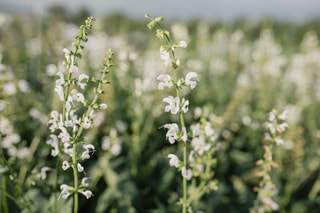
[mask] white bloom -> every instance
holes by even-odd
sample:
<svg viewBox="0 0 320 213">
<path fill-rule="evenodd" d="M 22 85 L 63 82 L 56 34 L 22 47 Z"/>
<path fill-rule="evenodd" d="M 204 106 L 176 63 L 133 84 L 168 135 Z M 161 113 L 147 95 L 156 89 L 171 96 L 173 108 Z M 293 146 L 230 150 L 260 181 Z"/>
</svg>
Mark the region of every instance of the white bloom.
<svg viewBox="0 0 320 213">
<path fill-rule="evenodd" d="M 167 51 L 161 46 L 160 49 L 160 56 L 161 60 L 164 60 L 165 66 L 170 67 L 168 66 L 172 66 L 172 61 L 170 53 Z"/>
<path fill-rule="evenodd" d="M 198 152 L 199 155 L 203 155 L 204 152 L 209 150 L 211 147 L 211 145 L 205 142 L 205 138 L 201 135 L 198 137 L 193 138 L 192 142 L 191 143 L 191 144 L 196 152 Z"/>
<path fill-rule="evenodd" d="M 4 167 L 0 166 L 0 174 L 1 174 L 7 171 L 8 170 Z"/>
<path fill-rule="evenodd" d="M 107 104 L 103 103 L 101 104 L 100 105 L 100 109 L 102 110 L 107 109 Z"/>
<path fill-rule="evenodd" d="M 90 144 L 85 144 L 87 145 L 83 145 L 83 148 L 87 150 L 91 150 L 89 149 L 94 150 L 95 150 L 95 149 L 94 145 Z"/>
<path fill-rule="evenodd" d="M 184 113 L 187 113 L 188 112 L 189 100 L 185 100 L 183 97 L 182 102 L 183 105 L 182 108 L 181 108 Z"/>
<path fill-rule="evenodd" d="M 206 135 L 210 137 L 211 136 L 214 134 L 214 130 L 210 127 L 212 126 L 206 125 L 204 129 Z"/>
<path fill-rule="evenodd" d="M 269 111 L 269 116 L 268 120 L 271 122 L 275 122 L 276 120 L 276 115 L 272 110 L 270 113 Z"/>
<path fill-rule="evenodd" d="M 63 86 L 59 85 L 56 85 L 55 89 L 54 87 L 54 90 L 58 95 L 60 99 L 60 101 L 64 101 L 64 93 Z"/>
<path fill-rule="evenodd" d="M 86 177 L 84 177 L 81 182 L 81 186 L 82 185 L 86 187 L 90 186 L 89 185 L 87 182 L 88 178 Z"/>
<path fill-rule="evenodd" d="M 10 82 L 6 83 L 2 85 L 2 90 L 8 95 L 12 95 L 16 94 L 16 87 L 14 83 Z"/>
<path fill-rule="evenodd" d="M 158 89 L 161 90 L 165 88 L 166 87 L 171 88 L 173 85 L 171 78 L 169 75 L 160 75 L 157 77 L 157 81 L 158 80 L 160 81 L 158 85 Z"/>
<path fill-rule="evenodd" d="M 86 87 L 86 83 L 81 82 L 84 80 L 88 81 L 89 77 L 89 76 L 85 74 L 81 74 L 79 77 L 77 84 L 82 88 L 80 89 L 84 89 Z"/>
<path fill-rule="evenodd" d="M 61 193 L 59 197 L 59 199 L 61 195 L 63 199 L 67 199 L 71 193 L 69 191 L 69 186 L 65 184 L 63 184 L 60 186 L 61 192 Z"/>
<path fill-rule="evenodd" d="M 81 156 L 82 158 L 82 160 L 89 159 L 90 158 L 89 151 L 87 150 L 83 152 Z"/>
<path fill-rule="evenodd" d="M 44 180 L 45 180 L 47 176 L 46 173 L 47 172 L 52 170 L 52 169 L 48 167 L 44 167 L 42 168 L 41 169 L 41 179 Z"/>
<path fill-rule="evenodd" d="M 170 110 L 171 114 L 177 114 L 175 113 L 179 112 L 179 97 L 174 98 L 173 96 L 170 96 L 165 98 L 164 97 L 163 102 L 169 103 L 168 104 L 165 108 L 165 112 L 169 112 Z"/>
<path fill-rule="evenodd" d="M 96 116 L 96 112 L 93 110 L 91 110 L 89 114 L 90 119 L 94 119 Z"/>
<path fill-rule="evenodd" d="M 275 140 L 276 144 L 279 145 L 284 144 L 284 141 L 282 139 L 278 138 L 276 139 Z"/>
<path fill-rule="evenodd" d="M 281 133 L 285 131 L 286 129 L 287 127 L 288 129 L 288 124 L 286 123 L 282 123 L 282 125 L 281 123 L 277 129 L 278 132 Z"/>
<path fill-rule="evenodd" d="M 173 154 L 169 154 L 168 157 L 169 158 L 170 158 L 169 164 L 171 164 L 169 165 L 177 168 L 179 167 L 179 160 L 177 156 Z"/>
<path fill-rule="evenodd" d="M 68 162 L 69 161 L 64 160 L 66 161 L 63 161 L 62 165 L 62 169 L 65 170 L 67 170 L 70 166 Z"/>
<path fill-rule="evenodd" d="M 23 80 L 19 80 L 18 83 L 19 90 L 24 93 L 29 93 L 30 91 L 30 86 L 28 82 L 26 80 L 22 79 Z"/>
<path fill-rule="evenodd" d="M 73 149 L 71 144 L 67 142 L 65 142 L 64 145 L 64 152 L 69 155 L 72 156 L 73 154 Z"/>
<path fill-rule="evenodd" d="M 113 145 L 111 149 L 111 153 L 115 156 L 119 155 L 122 149 L 121 145 L 118 143 L 117 143 Z"/>
<path fill-rule="evenodd" d="M 272 210 L 277 211 L 279 209 L 279 205 L 270 198 L 269 197 L 265 197 L 261 199 L 264 204 L 271 207 Z"/>
<path fill-rule="evenodd" d="M 70 57 L 68 53 L 69 53 L 69 50 L 66 48 L 64 48 L 63 51 L 65 53 L 65 57 L 66 61 L 68 61 Z"/>
<path fill-rule="evenodd" d="M 102 148 L 105 152 L 106 151 L 110 148 L 111 144 L 111 140 L 109 136 L 104 136 L 102 139 Z"/>
<path fill-rule="evenodd" d="M 189 154 L 189 160 L 191 164 L 194 164 L 195 161 L 194 154 L 195 153 L 194 150 L 191 150 Z"/>
<path fill-rule="evenodd" d="M 84 172 L 84 167 L 79 163 L 78 162 L 77 167 L 78 172 Z"/>
<path fill-rule="evenodd" d="M 91 126 L 91 120 L 87 117 L 86 116 L 83 122 L 83 125 L 85 129 L 89 129 Z"/>
<path fill-rule="evenodd" d="M 178 46 L 182 48 L 186 48 L 187 46 L 187 45 L 186 41 L 182 41 L 184 40 L 178 42 Z"/>
<path fill-rule="evenodd" d="M 47 144 L 52 146 L 54 148 L 51 152 L 51 155 L 54 157 L 58 155 L 59 151 L 59 142 L 57 136 L 53 134 L 50 134 L 51 139 L 47 140 L 46 142 Z"/>
<path fill-rule="evenodd" d="M 93 196 L 92 192 L 89 190 L 85 190 L 87 191 L 80 192 L 85 196 L 86 196 L 87 200 L 88 199 Z"/>
<path fill-rule="evenodd" d="M 198 79 L 199 81 L 197 73 L 193 72 L 189 72 L 186 76 L 185 83 L 188 87 L 190 84 L 191 89 L 194 89 L 196 86 Z"/>
<path fill-rule="evenodd" d="M 288 118 L 288 114 L 289 114 L 288 110 L 284 110 L 279 116 L 280 119 L 283 120 L 287 120 Z"/>
<path fill-rule="evenodd" d="M 192 175 L 192 170 L 191 169 L 187 169 L 185 168 L 187 167 L 183 166 L 181 172 L 182 176 L 188 180 L 190 180 L 191 179 L 193 174 Z"/>
<path fill-rule="evenodd" d="M 59 72 L 55 75 L 57 75 L 61 78 L 57 80 L 56 81 L 56 86 L 63 86 L 65 82 L 64 78 L 64 74 L 61 72 Z"/>
<path fill-rule="evenodd" d="M 270 130 L 271 134 L 275 134 L 275 128 L 273 124 L 269 122 L 265 122 L 265 124 L 266 128 Z"/>
<path fill-rule="evenodd" d="M 168 130 L 167 134 L 166 135 L 167 138 L 171 144 L 173 144 L 176 142 L 174 141 L 178 139 L 177 133 L 179 130 L 179 128 L 177 124 L 175 123 L 171 123 L 173 124 L 166 124 L 165 123 L 164 128 L 167 128 Z"/>
</svg>

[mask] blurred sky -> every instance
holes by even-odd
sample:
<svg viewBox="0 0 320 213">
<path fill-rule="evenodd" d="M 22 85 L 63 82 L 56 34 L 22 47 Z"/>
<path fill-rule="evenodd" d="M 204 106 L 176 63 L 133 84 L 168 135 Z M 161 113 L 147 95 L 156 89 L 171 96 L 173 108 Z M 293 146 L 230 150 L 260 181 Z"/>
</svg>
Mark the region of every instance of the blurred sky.
<svg viewBox="0 0 320 213">
<path fill-rule="evenodd" d="M 104 16 L 115 12 L 119 12 L 130 17 L 137 18 L 144 18 L 144 14 L 147 12 L 154 16 L 164 15 L 166 19 L 191 20 L 197 18 L 208 20 L 214 20 L 231 21 L 237 18 L 246 18 L 252 20 L 258 20 L 265 17 L 272 17 L 276 19 L 295 22 L 303 22 L 311 19 L 320 17 L 320 0 L 0 0 L 0 11 L 26 11 L 35 14 L 45 14 L 47 8 L 54 4 L 64 5 L 69 11 L 74 11 L 80 8 L 86 8 L 90 10 L 93 16 Z"/>
</svg>

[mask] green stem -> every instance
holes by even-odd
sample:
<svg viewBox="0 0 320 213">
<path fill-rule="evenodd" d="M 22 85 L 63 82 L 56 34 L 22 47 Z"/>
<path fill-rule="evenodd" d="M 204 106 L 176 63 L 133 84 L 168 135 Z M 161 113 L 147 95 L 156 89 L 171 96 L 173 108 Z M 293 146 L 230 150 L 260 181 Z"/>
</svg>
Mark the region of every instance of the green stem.
<svg viewBox="0 0 320 213">
<path fill-rule="evenodd" d="M 184 176 L 183 178 L 183 203 L 182 212 L 185 213 L 186 213 L 187 209 L 187 180 Z M 184 142 L 183 155 L 183 165 L 186 169 L 187 171 L 187 142 Z M 180 121 L 181 129 L 185 128 L 184 118 L 183 116 L 183 112 L 181 111 L 179 112 L 180 116 Z M 180 101 L 180 92 L 178 87 L 176 87 L 176 94 Z M 174 68 L 175 82 L 177 82 L 178 81 L 177 72 L 176 68 L 175 70 Z"/>
<path fill-rule="evenodd" d="M 76 151 L 76 147 L 77 145 L 75 141 L 73 144 L 73 154 L 72 158 L 73 164 L 72 169 L 73 167 L 74 181 L 74 213 L 77 213 L 78 211 L 78 175 L 77 166 Z"/>
</svg>

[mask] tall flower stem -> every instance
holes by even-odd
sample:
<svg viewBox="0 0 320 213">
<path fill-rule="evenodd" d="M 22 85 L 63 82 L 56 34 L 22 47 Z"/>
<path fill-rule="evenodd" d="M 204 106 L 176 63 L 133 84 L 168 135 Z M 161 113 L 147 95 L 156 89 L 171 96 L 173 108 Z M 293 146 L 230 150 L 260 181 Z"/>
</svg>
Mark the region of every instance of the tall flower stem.
<svg viewBox="0 0 320 213">
<path fill-rule="evenodd" d="M 74 213 L 77 213 L 78 211 L 78 173 L 77 169 L 76 148 L 77 147 L 76 140 L 73 144 L 73 154 L 72 158 L 73 166 L 72 166 L 74 178 Z"/>
</svg>

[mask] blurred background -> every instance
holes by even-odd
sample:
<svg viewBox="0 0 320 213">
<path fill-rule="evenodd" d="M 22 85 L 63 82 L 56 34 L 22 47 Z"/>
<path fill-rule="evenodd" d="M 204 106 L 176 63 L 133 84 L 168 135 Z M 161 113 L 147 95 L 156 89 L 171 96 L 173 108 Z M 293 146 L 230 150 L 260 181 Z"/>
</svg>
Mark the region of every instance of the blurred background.
<svg viewBox="0 0 320 213">
<path fill-rule="evenodd" d="M 3 137 L 15 138 L 10 147 L 3 147 L 4 155 L 20 178 L 19 182 L 33 203 L 34 212 L 41 212 L 45 209 L 52 210 L 53 171 L 46 180 L 39 178 L 40 169 L 45 166 L 54 168 L 56 160 L 50 155 L 51 147 L 45 143 L 50 134 L 47 124 L 51 110 L 59 110 L 60 102 L 54 91 L 57 71 L 65 71 L 63 64 L 64 57 L 63 48 L 71 48 L 80 26 L 88 16 L 95 16 L 94 28 L 89 34 L 79 65 L 80 72 L 96 76 L 106 50 L 111 47 L 115 53 L 115 68 L 109 75 L 110 85 L 106 86 L 102 102 L 108 103 L 108 110 L 99 113 L 92 129 L 85 134 L 88 143 L 93 143 L 97 149 L 92 159 L 88 160 L 85 165 L 88 176 L 92 177 L 90 186 L 95 196 L 88 200 L 81 196 L 81 212 L 179 212 L 178 200 L 181 193 L 181 175 L 169 165 L 167 157 L 168 153 L 182 154 L 180 145 L 170 145 L 165 137 L 166 130 L 160 127 L 167 123 L 177 122 L 177 117 L 165 114 L 162 98 L 174 94 L 171 90 L 158 91 L 156 78 L 159 74 L 170 73 L 159 58 L 159 49 L 163 41 L 157 39 L 154 32 L 147 29 L 148 20 L 143 17 L 146 12 L 154 17 L 164 16 L 163 26 L 170 31 L 173 41 L 185 40 L 188 44 L 187 48 L 176 53 L 181 62 L 181 75 L 191 71 L 198 73 L 200 80 L 195 90 L 182 92 L 190 102 L 189 112 L 185 115 L 187 127 L 205 121 L 219 136 L 211 145 L 215 149 L 209 156 L 218 162 L 211 168 L 214 174 L 210 179 L 217 182 L 218 189 L 205 195 L 192 205 L 194 212 L 249 212 L 258 194 L 252 189 L 259 184 L 256 161 L 263 158 L 265 129 L 263 125 L 272 109 L 289 110 L 288 131 L 283 135 L 284 145 L 274 147 L 273 156 L 279 167 L 272 170 L 272 178 L 277 190 L 272 199 L 280 206 L 273 212 L 314 213 L 320 212 L 320 116 L 319 112 L 320 104 L 320 2 L 316 0 L 267 1 L 247 0 L 238 1 L 224 0 L 175 1 L 165 0 L 160 1 L 140 0 L 131 1 L 67 0 L 0 0 L 0 99 L 10 104 L 2 113 Z M 66 210 L 72 208 L 72 202 L 59 199 L 59 208 Z M 60 176 L 59 183 L 72 183 L 72 173 Z M 21 207 L 10 200 L 11 212 L 20 212 Z M 8 191 L 15 194 L 15 184 L 8 182 Z M 90 84 L 84 94 L 89 96 L 92 88 Z"/>
</svg>

